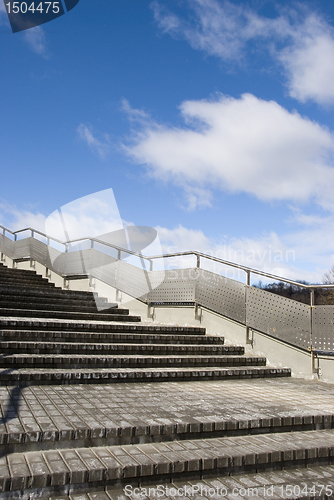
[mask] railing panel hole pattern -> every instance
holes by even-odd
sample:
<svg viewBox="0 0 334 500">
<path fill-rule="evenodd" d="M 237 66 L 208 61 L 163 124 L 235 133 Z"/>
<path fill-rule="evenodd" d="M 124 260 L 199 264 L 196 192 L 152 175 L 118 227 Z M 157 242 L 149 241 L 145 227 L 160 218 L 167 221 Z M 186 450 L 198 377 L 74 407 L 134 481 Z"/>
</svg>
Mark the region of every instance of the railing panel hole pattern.
<svg viewBox="0 0 334 500">
<path fill-rule="evenodd" d="M 153 271 L 148 273 L 151 284 L 151 290 L 146 297 L 147 301 L 151 303 L 166 303 L 170 304 L 185 303 L 191 303 L 195 302 L 195 294 L 196 282 L 198 277 L 197 270 L 188 268 L 190 269 L 180 269 L 161 271 Z M 161 283 L 157 286 L 155 285 Z"/>
<path fill-rule="evenodd" d="M 131 296 L 145 300 L 145 298 L 150 291 L 151 285 L 149 279 L 149 273 L 146 271 L 128 263 L 121 261 L 117 261 L 117 289 Z"/>
<path fill-rule="evenodd" d="M 234 280 L 200 269 L 198 281 L 196 287 L 196 302 L 204 307 L 238 322 L 245 324 L 245 285 Z"/>
<path fill-rule="evenodd" d="M 315 306 L 313 310 L 313 334 L 312 338 L 313 348 L 316 350 L 328 352 L 334 352 L 334 307 L 330 305 L 326 305 L 324 306 Z"/>
<path fill-rule="evenodd" d="M 106 252 L 101 251 L 102 245 L 98 244 L 99 251 L 93 248 L 77 251 L 64 252 L 47 244 L 32 236 L 14 241 L 3 234 L 0 237 L 0 252 L 12 259 L 29 258 L 35 260 L 65 278 L 72 275 L 88 274 L 129 295 L 148 303 L 175 304 L 195 303 L 221 315 L 307 351 L 312 346 L 316 351 L 334 352 L 334 306 L 313 306 L 312 311 L 312 341 L 311 338 L 311 307 L 306 305 L 242 283 L 199 268 L 177 269 L 162 271 L 146 271 L 129 263 L 114 258 L 115 252 L 108 248 Z M 126 256 L 126 250 L 122 251 L 122 256 Z"/>
<path fill-rule="evenodd" d="M 247 326 L 268 334 L 269 335 L 304 349 L 310 348 L 310 307 L 304 304 L 298 302 L 266 291 L 251 287 L 247 287 L 246 315 L 247 321 Z"/>
<path fill-rule="evenodd" d="M 0 252 L 12 259 L 14 258 L 15 246 L 15 242 L 10 239 L 4 235 L 0 235 Z"/>
</svg>

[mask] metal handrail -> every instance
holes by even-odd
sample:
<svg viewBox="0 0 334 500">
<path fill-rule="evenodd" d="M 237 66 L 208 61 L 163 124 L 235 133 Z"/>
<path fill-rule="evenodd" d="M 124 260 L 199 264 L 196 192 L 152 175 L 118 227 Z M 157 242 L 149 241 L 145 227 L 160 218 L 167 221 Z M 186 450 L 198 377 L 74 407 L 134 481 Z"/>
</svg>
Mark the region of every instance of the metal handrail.
<svg viewBox="0 0 334 500">
<path fill-rule="evenodd" d="M 210 260 L 238 269 L 242 270 L 248 275 L 247 284 L 249 284 L 249 277 L 251 273 L 265 277 L 269 279 L 276 280 L 300 287 L 313 291 L 316 289 L 334 289 L 334 285 L 328 284 L 313 284 L 309 285 L 285 278 L 252 268 L 215 257 L 209 255 L 201 252 L 195 251 L 176 252 L 176 253 L 151 256 L 149 257 L 137 252 L 132 251 L 92 237 L 85 237 L 67 241 L 65 242 L 52 237 L 30 227 L 13 232 L 1 225 L 0 226 L 1 229 L 14 235 L 27 231 L 31 231 L 32 236 L 36 233 L 46 238 L 57 242 L 66 246 L 81 241 L 89 240 L 89 241 L 98 243 L 125 253 L 139 257 L 149 261 L 160 259 L 187 256 L 193 255 L 197 257 L 197 268 L 200 268 L 200 258 L 204 258 Z"/>
</svg>

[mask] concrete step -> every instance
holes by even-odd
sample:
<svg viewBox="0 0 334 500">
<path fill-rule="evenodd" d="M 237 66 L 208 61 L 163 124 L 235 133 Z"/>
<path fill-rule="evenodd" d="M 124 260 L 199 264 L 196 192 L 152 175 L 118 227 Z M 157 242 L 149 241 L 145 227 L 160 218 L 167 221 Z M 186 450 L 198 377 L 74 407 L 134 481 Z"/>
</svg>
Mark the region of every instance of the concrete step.
<svg viewBox="0 0 334 500">
<path fill-rule="evenodd" d="M 130 328 L 124 330 L 118 325 L 110 325 L 116 327 L 112 330 L 108 329 L 103 333 L 98 333 L 94 329 L 89 331 L 76 331 L 25 330 L 0 330 L 0 341 L 4 343 L 4 350 L 9 341 L 17 345 L 29 343 L 37 344 L 40 343 L 49 345 L 52 343 L 63 346 L 65 350 L 73 345 L 78 345 L 78 349 L 89 349 L 96 345 L 96 349 L 100 349 L 99 344 L 111 345 L 110 349 L 116 349 L 118 344 L 120 344 L 120 350 L 122 345 L 134 344 L 139 345 L 148 345 L 150 349 L 155 349 L 159 350 L 161 345 L 174 346 L 177 350 L 179 345 L 193 345 L 201 349 L 201 346 L 223 346 L 224 338 L 216 336 L 194 335 L 186 332 L 184 335 L 166 331 L 165 333 L 154 333 L 154 330 L 141 330 L 137 333 L 132 333 Z M 244 354 L 244 348 L 240 346 L 224 346 L 228 350 L 221 353 L 233 352 L 236 354 Z"/>
<path fill-rule="evenodd" d="M 99 343 L 47 342 L 17 341 L 0 342 L 0 351 L 3 355 L 24 353 L 25 354 L 79 354 L 92 355 L 97 354 L 101 355 L 108 354 L 145 355 L 174 355 L 178 354 L 187 355 L 244 355 L 244 348 L 240 346 L 231 346 L 212 344 L 170 344 L 120 343 Z"/>
<path fill-rule="evenodd" d="M 43 303 L 58 304 L 61 310 L 65 304 L 78 305 L 105 307 L 103 306 L 108 305 L 110 307 L 115 308 L 119 307 L 117 303 L 110 303 L 106 297 L 99 297 L 96 293 L 67 290 L 63 290 L 60 288 L 47 289 L 42 287 L 32 288 L 10 287 L 2 287 L 0 284 L 0 302 L 2 303 L 10 301 L 14 308 L 16 302 L 21 304 L 25 302 L 34 304 L 34 308 L 42 299 Z"/>
<path fill-rule="evenodd" d="M 176 498 L 197 499 L 210 499 L 249 500 L 266 500 L 270 499 L 279 500 L 283 499 L 326 500 L 333 497 L 334 486 L 334 465 L 325 465 L 321 466 L 307 467 L 285 470 L 265 471 L 258 474 L 253 473 L 208 477 L 201 480 L 177 481 L 158 483 L 141 483 L 141 485 L 132 484 L 126 489 L 121 486 L 107 486 L 100 489 L 83 488 L 75 492 L 56 496 L 57 500 L 120 500 L 146 498 L 172 500 Z M 50 496 L 39 499 L 42 500 L 56 500 Z"/>
<path fill-rule="evenodd" d="M 154 335 L 152 341 L 156 335 L 158 339 L 162 335 L 166 335 L 173 340 L 172 336 L 187 335 L 206 338 L 205 342 L 221 343 L 221 337 L 205 337 L 205 329 L 198 327 L 189 327 L 160 325 L 145 323 L 139 323 L 140 319 L 131 324 L 125 324 L 120 322 L 92 321 L 61 320 L 45 318 L 41 319 L 19 318 L 0 318 L 0 331 L 1 339 L 17 338 L 34 339 L 56 340 L 52 332 L 61 340 L 63 336 L 73 340 L 78 339 L 85 341 L 89 338 L 89 334 L 97 332 L 101 334 L 100 338 L 106 340 L 110 338 L 108 334 L 140 334 L 132 338 L 143 338 L 142 334 L 147 334 Z M 66 335 L 66 332 L 76 332 L 76 335 Z M 35 330 L 39 330 L 35 337 L 31 336 Z M 95 334 L 92 339 L 98 338 Z"/>
<path fill-rule="evenodd" d="M 5 281 L 0 281 L 1 290 L 4 292 L 8 289 L 9 290 L 18 290 L 27 289 L 34 290 L 32 289 L 39 290 L 45 290 L 49 291 L 56 290 L 61 290 L 61 288 L 56 286 L 55 284 L 47 281 L 38 282 L 32 281 L 21 281 L 14 279 L 9 281 L 3 282 Z"/>
<path fill-rule="evenodd" d="M 0 266 L 0 281 L 2 277 L 26 277 L 30 279 L 32 279 L 36 277 L 38 278 L 42 278 L 42 276 L 41 275 L 36 273 L 36 271 L 23 269 L 13 268 L 9 268 L 2 266 Z"/>
<path fill-rule="evenodd" d="M 0 299 L 17 301 L 24 300 L 31 300 L 38 301 L 41 297 L 46 300 L 60 300 L 67 301 L 74 304 L 77 303 L 95 303 L 95 298 L 98 295 L 91 292 L 84 292 L 68 290 L 63 290 L 59 288 L 54 288 L 50 290 L 38 289 L 33 289 L 16 287 L 15 290 L 9 289 L 4 290 L 0 284 Z M 108 298 L 98 297 L 98 300 L 108 302 Z M 117 307 L 116 302 L 114 307 Z"/>
<path fill-rule="evenodd" d="M 22 387 L 18 386 L 0 387 L 0 403 L 3 414 L 3 422 L 0 426 L 0 446 L 6 453 L 77 447 L 87 447 L 187 440 L 239 435 L 244 436 L 258 434 L 299 432 L 309 430 L 334 429 L 334 419 L 332 387 L 317 383 L 309 383 L 291 378 L 205 381 L 124 384 L 94 385 L 51 385 Z"/>
<path fill-rule="evenodd" d="M 121 313 L 119 309 L 102 311 L 98 312 L 90 313 L 71 311 L 50 310 L 28 309 L 24 309 L 2 308 L 0 305 L 0 317 L 18 317 L 31 318 L 62 319 L 78 321 L 82 320 L 111 321 L 120 321 L 137 322 L 141 321 L 141 317 L 127 315 L 127 312 Z"/>
<path fill-rule="evenodd" d="M 52 287 L 52 283 L 48 281 L 48 279 L 41 276 L 32 274 L 31 276 L 17 275 L 18 276 L 4 275 L 0 275 L 0 283 L 6 285 L 7 283 L 9 284 L 13 283 L 22 284 L 26 283 L 27 284 L 32 283 L 30 284 L 44 286 L 48 287 Z"/>
<path fill-rule="evenodd" d="M 266 358 L 253 356 L 239 356 L 231 355 L 227 356 L 219 355 L 175 355 L 171 354 L 165 355 L 146 355 L 140 354 L 114 355 L 90 354 L 85 355 L 65 354 L 4 354 L 0 355 L 0 370 L 6 370 L 22 368 L 33 369 L 41 368 L 70 369 L 78 369 L 83 370 L 87 368 L 91 370 L 99 368 L 117 368 L 148 368 L 152 369 L 163 368 L 175 368 L 182 369 L 192 367 L 214 367 L 215 369 L 219 367 L 251 367 L 266 366 Z"/>
<path fill-rule="evenodd" d="M 137 485 L 147 482 L 188 481 L 220 475 L 226 476 L 241 473 L 261 473 L 268 471 L 279 471 L 283 469 L 332 465 L 334 461 L 334 430 L 321 430 L 290 433 L 273 434 L 250 436 L 239 436 L 145 444 L 52 450 L 8 454 L 0 459 L 0 487 L 2 491 L 2 498 L 14 498 L 18 495 L 33 495 L 39 493 L 39 497 L 44 496 L 85 490 L 99 487 Z"/>
<path fill-rule="evenodd" d="M 8 300 L 0 299 L 0 314 L 4 309 L 13 310 L 44 310 L 51 311 L 74 312 L 95 313 L 97 312 L 105 314 L 107 312 L 111 314 L 123 314 L 127 315 L 129 311 L 125 309 L 120 309 L 114 306 L 113 304 L 105 302 L 99 302 L 100 307 L 104 308 L 98 311 L 95 301 L 87 303 L 83 302 L 79 304 L 78 302 L 74 303 L 65 299 L 51 299 L 45 300 L 43 297 L 34 301 Z"/>
<path fill-rule="evenodd" d="M 291 377 L 291 370 L 288 368 L 280 368 L 264 367 L 240 367 L 236 368 L 204 367 L 167 368 L 162 367 L 154 368 L 107 368 L 89 369 L 77 368 L 79 369 L 25 368 L 18 369 L 10 368 L 0 370 L 0 382 L 5 385 L 28 384 L 66 384 L 105 383 L 107 384 L 115 382 L 154 382 L 208 380 L 240 379 L 283 377 Z"/>
<path fill-rule="evenodd" d="M 89 291 L 79 291 L 64 289 L 55 286 L 53 287 L 35 287 L 25 287 L 13 285 L 4 285 L 0 283 L 0 293 L 5 294 L 9 296 L 33 296 L 37 298 L 41 296 L 52 296 L 67 297 L 73 299 L 83 299 L 91 297 L 93 293 Z M 50 285 L 54 285 L 51 282 Z"/>
</svg>

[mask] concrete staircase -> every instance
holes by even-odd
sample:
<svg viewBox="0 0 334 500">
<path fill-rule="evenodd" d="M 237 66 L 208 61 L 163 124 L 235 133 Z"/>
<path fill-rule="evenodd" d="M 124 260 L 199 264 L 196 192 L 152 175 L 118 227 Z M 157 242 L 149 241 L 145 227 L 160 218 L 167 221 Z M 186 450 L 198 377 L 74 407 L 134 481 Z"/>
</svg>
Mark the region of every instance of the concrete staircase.
<svg viewBox="0 0 334 500">
<path fill-rule="evenodd" d="M 232 485 L 269 485 L 312 484 L 317 478 L 317 487 L 325 482 L 333 483 L 334 473 L 334 409 L 325 387 L 316 406 L 318 387 L 305 387 L 290 379 L 290 368 L 267 368 L 265 357 L 244 355 L 244 347 L 225 345 L 222 337 L 207 336 L 202 328 L 145 324 L 126 310 L 105 302 L 106 309 L 98 312 L 92 293 L 61 290 L 33 272 L 7 268 L 0 264 L 0 400 L 2 415 L 0 423 L 0 499 L 69 498 L 76 500 L 101 500 L 125 498 L 122 488 L 161 484 L 178 485 L 225 485 L 231 498 L 245 498 L 244 494 L 234 495 Z M 283 488 L 270 498 L 292 497 Z M 319 488 L 313 497 L 325 498 L 329 490 Z M 296 488 L 294 498 L 312 497 L 307 488 L 302 495 Z M 296 397 L 308 407 L 296 412 L 295 402 Z M 165 491 L 165 498 L 175 499 L 177 495 Z"/>
<path fill-rule="evenodd" d="M 2 265 L 0 269 L 0 347 L 2 354 L 0 358 L 0 381 L 8 385 L 20 383 L 32 384 L 107 383 L 115 381 L 207 380 L 211 379 L 289 376 L 291 370 L 284 368 L 280 369 L 267 367 L 265 357 L 245 356 L 243 347 L 225 346 L 223 337 L 207 337 L 204 328 L 156 326 L 141 323 L 140 317 L 129 315 L 129 311 L 105 302 L 103 310 L 97 311 L 93 294 L 88 292 L 74 292 L 57 288 L 34 272 L 7 268 Z"/>
</svg>

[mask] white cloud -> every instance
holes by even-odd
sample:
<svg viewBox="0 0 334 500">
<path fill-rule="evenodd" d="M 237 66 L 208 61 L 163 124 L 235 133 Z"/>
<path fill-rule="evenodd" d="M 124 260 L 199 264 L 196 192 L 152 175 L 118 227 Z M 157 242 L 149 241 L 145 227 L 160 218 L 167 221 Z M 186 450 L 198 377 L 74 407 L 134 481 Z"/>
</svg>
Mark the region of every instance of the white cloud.
<svg viewBox="0 0 334 500">
<path fill-rule="evenodd" d="M 220 240 L 208 238 L 202 231 L 189 229 L 180 225 L 172 229 L 157 227 L 157 229 L 162 247 L 164 253 L 172 253 L 183 252 L 195 249 L 212 257 L 235 263 L 274 275 L 294 280 L 303 280 L 311 282 L 320 282 L 324 273 L 331 265 L 331 254 L 324 255 L 320 244 L 309 251 L 308 246 L 299 244 L 297 234 L 292 238 L 288 235 L 280 236 L 273 232 L 269 234 L 253 238 L 239 238 L 225 237 Z M 201 267 L 216 273 L 222 274 L 237 280 L 245 281 L 245 272 L 205 259 L 201 258 Z M 166 259 L 167 268 L 182 267 L 194 267 L 196 262 L 194 256 Z M 301 268 L 307 262 L 309 257 L 312 261 L 315 256 L 319 257 L 314 271 Z M 264 279 L 259 275 L 253 274 L 253 283 Z M 312 234 L 308 234 L 309 239 Z"/>
<path fill-rule="evenodd" d="M 333 133 L 295 112 L 291 113 L 273 101 L 265 101 L 247 93 L 239 99 L 219 95 L 216 100 L 187 101 L 182 104 L 180 109 L 187 126 L 183 128 L 175 128 L 158 126 L 154 123 L 141 127 L 132 144 L 126 148 L 127 153 L 136 161 L 147 166 L 154 177 L 165 180 L 169 180 L 188 189 L 209 189 L 216 188 L 233 192 L 246 192 L 262 200 L 290 200 L 302 202 L 315 198 L 323 207 L 334 209 L 332 193 L 334 188 L 334 170 L 331 165 L 334 149 Z"/>
<path fill-rule="evenodd" d="M 25 31 L 24 32 L 24 38 L 32 50 L 36 53 L 45 57 L 46 57 L 46 46 L 45 31 L 41 27 L 37 26 L 38 27 L 31 28 Z"/>
<path fill-rule="evenodd" d="M 5 202 L 0 202 L 0 213 L 1 219 L 0 224 L 6 227 L 11 231 L 15 231 L 23 229 L 30 227 L 39 231 L 44 232 L 45 226 L 45 222 L 46 218 L 43 214 L 28 209 L 24 210 L 18 208 L 14 205 L 9 204 Z"/>
<path fill-rule="evenodd" d="M 84 141 L 101 159 L 104 159 L 108 153 L 110 149 L 110 145 L 109 136 L 105 133 L 103 137 L 103 141 L 97 139 L 93 134 L 90 128 L 81 123 L 77 130 L 78 135 L 80 139 Z"/>
<path fill-rule="evenodd" d="M 293 4 L 297 10 L 289 8 L 275 18 L 267 18 L 259 15 L 247 5 L 235 5 L 228 1 L 208 0 L 194 0 L 189 3 L 189 14 L 187 19 L 171 13 L 158 2 L 152 4 L 156 21 L 160 29 L 174 37 L 186 39 L 194 49 L 201 50 L 226 62 L 231 63 L 244 61 L 250 41 L 254 52 L 254 41 L 260 51 L 268 51 L 271 56 L 282 65 L 286 75 L 290 95 L 302 102 L 309 99 L 321 104 L 334 103 L 334 89 L 332 84 L 334 76 L 334 30 L 326 20 L 308 10 L 301 4 Z"/>
<path fill-rule="evenodd" d="M 305 280 L 311 282 L 321 282 L 324 274 L 334 264 L 334 241 L 330 236 L 334 230 L 334 216 L 322 218 L 312 219 L 297 211 L 295 218 L 295 231 L 280 235 L 274 232 L 249 238 L 237 238 L 219 235 L 215 238 L 210 238 L 201 230 L 189 229 L 181 225 L 173 228 L 156 227 L 160 239 L 159 250 L 155 249 L 154 254 L 178 252 L 196 250 L 212 256 L 286 278 L 297 280 Z M 23 210 L 3 202 L 0 205 L 0 224 L 13 231 L 31 227 L 44 233 L 46 217 L 42 214 L 31 209 Z M 223 265 L 201 258 L 201 267 L 240 280 L 244 280 L 245 273 Z M 79 212 L 77 220 L 85 233 L 89 233 L 91 228 L 96 235 L 96 225 L 89 215 L 88 204 L 79 208 L 85 210 L 87 214 Z M 196 263 L 195 257 L 180 257 L 166 260 L 167 267 L 194 267 Z M 96 220 L 99 232 L 110 231 L 110 211 L 104 209 L 102 204 L 102 210 Z M 305 223 L 305 227 L 296 230 L 298 223 Z M 263 278 L 253 275 L 254 282 Z M 159 268 L 158 260 L 155 267 Z M 64 235 L 58 235 L 62 240 Z M 149 250 L 145 248 L 144 255 Z M 98 207 L 94 206 L 96 213 Z"/>
<path fill-rule="evenodd" d="M 290 46 L 286 47 L 278 56 L 284 66 L 288 76 L 288 83 L 290 95 L 302 102 L 311 99 L 321 104 L 334 104 L 334 36 L 333 29 L 328 26 L 328 24 L 320 20 L 314 16 L 310 16 L 306 21 L 301 31 L 297 30 L 294 36 L 294 43 Z"/>
<path fill-rule="evenodd" d="M 152 3 L 155 20 L 162 31 L 178 38 L 185 38 L 194 49 L 202 50 L 211 55 L 217 56 L 226 62 L 242 58 L 244 49 L 248 41 L 252 39 L 267 36 L 274 31 L 285 32 L 287 28 L 286 21 L 280 18 L 271 20 L 260 17 L 246 5 L 236 5 L 224 0 L 223 4 L 216 0 L 196 0 L 189 2 L 190 14 L 188 19 L 184 19 L 170 12 L 156 1 Z"/>
</svg>

